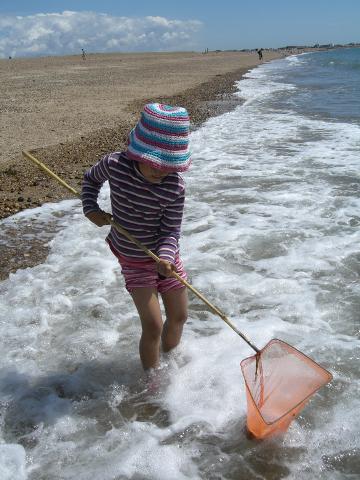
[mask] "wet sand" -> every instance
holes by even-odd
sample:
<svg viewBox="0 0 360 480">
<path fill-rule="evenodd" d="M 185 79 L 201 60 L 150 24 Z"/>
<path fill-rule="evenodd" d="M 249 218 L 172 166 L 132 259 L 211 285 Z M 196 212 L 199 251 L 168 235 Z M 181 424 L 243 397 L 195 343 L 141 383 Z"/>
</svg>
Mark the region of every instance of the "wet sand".
<svg viewBox="0 0 360 480">
<path fill-rule="evenodd" d="M 32 59 L 0 60 L 0 73 L 3 79 L 1 89 L 0 108 L 3 113 L 0 125 L 1 150 L 0 155 L 0 219 L 25 209 L 71 197 L 70 193 L 48 177 L 21 155 L 21 150 L 29 150 L 72 186 L 79 190 L 84 171 L 105 153 L 122 149 L 125 145 L 128 132 L 136 122 L 144 103 L 152 101 L 184 106 L 188 109 L 194 129 L 209 117 L 234 109 L 242 100 L 234 95 L 236 82 L 246 72 L 260 63 L 256 53 L 228 52 L 211 52 L 207 54 L 195 53 L 102 54 L 88 55 L 85 61 L 79 56 L 49 57 Z M 20 238 L 25 236 L 18 232 L 17 238 L 11 247 L 1 247 L 0 278 L 6 278 L 11 271 L 42 262 L 47 252 L 46 247 L 24 245 Z M 284 56 L 283 52 L 264 52 L 264 62 Z"/>
</svg>

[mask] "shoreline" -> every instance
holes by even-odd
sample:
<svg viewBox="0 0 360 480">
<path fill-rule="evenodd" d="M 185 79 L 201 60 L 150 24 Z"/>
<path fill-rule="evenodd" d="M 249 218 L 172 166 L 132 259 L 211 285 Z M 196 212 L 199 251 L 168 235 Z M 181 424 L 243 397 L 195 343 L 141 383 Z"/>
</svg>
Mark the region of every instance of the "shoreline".
<svg viewBox="0 0 360 480">
<path fill-rule="evenodd" d="M 122 149 L 126 143 L 127 135 L 138 119 L 143 106 L 146 102 L 158 102 L 181 105 L 187 108 L 193 125 L 199 125 L 208 118 L 226 110 L 223 100 L 235 91 L 234 84 L 247 71 L 262 63 L 256 54 L 226 53 L 201 54 L 192 52 L 183 53 L 137 54 L 94 54 L 88 62 L 75 57 L 51 57 L 5 61 L 0 63 L 0 73 L 3 78 L 3 96 L 0 100 L 0 109 L 5 113 L 0 120 L 0 138 L 2 142 L 0 150 L 0 220 L 25 209 L 37 207 L 46 202 L 70 198 L 57 184 L 49 185 L 48 178 L 22 157 L 21 152 L 26 150 L 31 152 L 67 181 L 78 186 L 85 170 L 93 164 L 105 153 Z M 265 54 L 264 62 L 284 57 L 283 53 L 269 52 Z"/>
<path fill-rule="evenodd" d="M 82 180 L 83 173 L 106 153 L 121 150 L 126 146 L 127 135 L 135 123 L 125 121 L 117 124 L 116 128 L 103 128 L 82 136 L 81 139 L 28 150 L 35 156 L 61 177 L 75 188 L 80 188 Z M 38 207 L 46 202 L 57 201 L 74 197 L 54 181 L 49 182 L 49 177 L 28 160 L 22 158 L 21 163 L 15 161 L 9 162 L 0 170 L 0 190 L 5 192 L 5 196 L 0 200 L 0 220 L 25 209 Z M 157 100 L 163 103 L 181 105 L 188 109 L 190 115 L 192 128 L 197 128 L 209 118 L 230 111 L 243 102 L 240 98 L 234 95 L 236 89 L 235 84 L 249 69 L 242 68 L 235 71 L 220 75 L 213 79 L 173 96 L 163 96 Z M 150 98 L 130 101 L 128 108 L 140 113 L 144 104 L 155 100 Z"/>
<path fill-rule="evenodd" d="M 80 142 L 63 142 L 58 145 L 30 150 L 34 155 L 67 182 L 76 189 L 80 189 L 83 175 L 86 169 L 92 165 L 104 154 L 110 151 L 120 150 L 125 147 L 127 134 L 131 127 L 125 123 L 120 128 L 112 129 L 104 129 L 94 132 Z M 209 118 L 231 111 L 244 101 L 233 94 L 237 91 L 235 84 L 250 69 L 241 67 L 238 71 L 227 73 L 182 93 L 171 97 L 163 97 L 162 102 L 173 102 L 187 107 L 191 116 L 192 129 L 198 128 Z M 23 163 L 16 166 L 16 173 L 12 177 L 31 179 L 30 185 L 12 185 L 16 195 L 31 198 L 31 202 L 23 202 L 3 203 L 3 207 L 0 211 L 0 219 L 4 219 L 24 210 L 39 207 L 44 203 L 57 202 L 75 197 L 68 191 L 45 174 L 30 161 L 24 159 Z M 7 236 L 13 236 L 14 240 L 12 247 L 3 245 L 0 263 L 0 281 L 4 280 L 19 269 L 33 267 L 45 261 L 49 251 L 48 245 L 36 240 L 26 240 L 26 236 L 36 234 L 36 227 L 30 225 L 15 231 L 10 227 L 6 232 Z M 144 100 L 134 100 L 130 105 L 140 111 Z M 59 158 L 66 158 L 66 162 L 59 162 Z M 81 150 L 81 161 L 76 160 Z M 50 234 L 54 235 L 58 232 L 54 230 Z"/>
<path fill-rule="evenodd" d="M 106 153 L 121 150 L 125 147 L 128 133 L 137 120 L 144 104 L 153 101 L 184 106 L 190 113 L 192 128 L 197 128 L 210 118 L 232 110 L 244 102 L 240 97 L 234 95 L 237 89 L 234 83 L 242 79 L 243 75 L 260 64 L 274 59 L 285 58 L 277 53 L 263 62 L 258 62 L 255 58 L 247 59 L 246 65 L 219 74 L 205 75 L 206 80 L 194 85 L 175 94 L 144 98 L 131 98 L 126 104 L 126 110 L 131 113 L 121 121 L 117 121 L 114 127 L 107 126 L 58 144 L 29 149 L 30 152 L 73 187 L 80 191 L 84 172 Z M 0 166 L 0 191 L 5 192 L 0 201 L 0 220 L 27 209 L 36 208 L 45 203 L 51 203 L 75 197 L 71 193 L 48 176 L 28 160 L 17 158 Z M 9 229 L 5 236 L 15 236 L 11 246 L 2 246 L 0 265 L 0 280 L 4 280 L 12 273 L 21 268 L 33 267 L 45 260 L 49 250 L 48 246 L 37 240 L 30 241 L 26 239 L 28 235 L 33 235 L 37 226 L 23 226 L 21 231 Z M 50 234 L 55 235 L 55 230 Z"/>
</svg>

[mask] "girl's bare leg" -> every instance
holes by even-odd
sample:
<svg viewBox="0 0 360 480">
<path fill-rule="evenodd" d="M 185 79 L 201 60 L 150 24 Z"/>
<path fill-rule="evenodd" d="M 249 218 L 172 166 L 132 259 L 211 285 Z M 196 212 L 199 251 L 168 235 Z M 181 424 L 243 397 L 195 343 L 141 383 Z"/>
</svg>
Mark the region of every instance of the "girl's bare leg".
<svg viewBox="0 0 360 480">
<path fill-rule="evenodd" d="M 156 368 L 159 364 L 160 342 L 163 325 L 157 291 L 155 288 L 147 287 L 134 289 L 131 294 L 140 317 L 142 328 L 142 333 L 139 345 L 140 358 L 144 369 Z"/>
<path fill-rule="evenodd" d="M 162 331 L 162 346 L 164 353 L 176 347 L 179 343 L 182 335 L 183 326 L 187 319 L 187 309 L 188 301 L 187 290 L 184 286 L 184 288 L 173 289 L 162 294 L 162 298 L 166 314 L 166 319 Z"/>
</svg>

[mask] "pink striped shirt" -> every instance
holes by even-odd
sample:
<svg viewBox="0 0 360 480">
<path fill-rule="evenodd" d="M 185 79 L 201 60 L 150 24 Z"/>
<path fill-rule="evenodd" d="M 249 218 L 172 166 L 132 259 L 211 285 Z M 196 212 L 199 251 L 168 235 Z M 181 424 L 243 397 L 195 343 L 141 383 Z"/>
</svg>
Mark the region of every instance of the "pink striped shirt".
<svg viewBox="0 0 360 480">
<path fill-rule="evenodd" d="M 97 200 L 100 189 L 104 182 L 108 181 L 110 185 L 110 194 L 113 219 L 149 249 L 163 259 L 174 263 L 175 257 L 179 250 L 179 239 L 184 206 L 185 192 L 184 180 L 179 173 L 170 173 L 159 184 L 151 183 L 141 174 L 137 162 L 128 159 L 124 152 L 115 152 L 105 156 L 89 170 L 85 173 L 82 190 L 82 202 L 85 215 L 91 212 L 100 210 Z M 120 255 L 137 259 L 148 258 L 146 254 L 112 227 L 107 238 Z"/>
</svg>

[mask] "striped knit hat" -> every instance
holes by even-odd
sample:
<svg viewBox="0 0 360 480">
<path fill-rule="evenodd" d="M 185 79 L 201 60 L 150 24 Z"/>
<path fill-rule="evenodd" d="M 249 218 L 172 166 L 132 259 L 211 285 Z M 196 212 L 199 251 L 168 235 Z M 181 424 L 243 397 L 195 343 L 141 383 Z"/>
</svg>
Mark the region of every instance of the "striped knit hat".
<svg viewBox="0 0 360 480">
<path fill-rule="evenodd" d="M 164 172 L 181 172 L 185 171 L 189 168 L 191 161 L 191 154 L 189 150 L 189 133 L 190 121 L 188 111 L 184 108 L 155 103 L 145 105 L 140 119 L 135 127 L 129 134 L 128 145 L 126 153 L 129 158 L 149 165 Z"/>
</svg>

